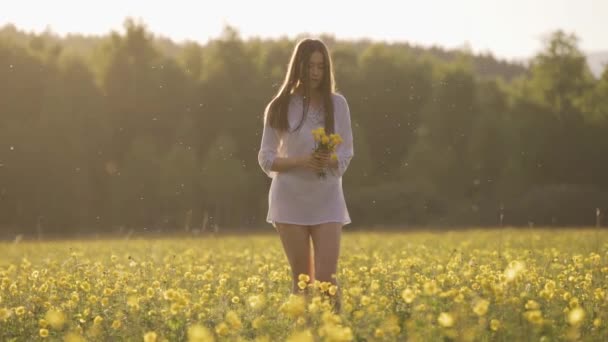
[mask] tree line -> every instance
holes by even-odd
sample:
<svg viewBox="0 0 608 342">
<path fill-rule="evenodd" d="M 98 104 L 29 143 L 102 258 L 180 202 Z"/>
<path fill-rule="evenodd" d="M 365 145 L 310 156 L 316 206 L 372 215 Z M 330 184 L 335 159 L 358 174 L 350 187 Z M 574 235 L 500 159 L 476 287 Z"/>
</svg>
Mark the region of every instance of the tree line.
<svg viewBox="0 0 608 342">
<path fill-rule="evenodd" d="M 242 39 L 236 29 L 227 26 L 221 35 L 205 44 L 192 42 L 176 43 L 153 34 L 141 23 L 126 19 L 123 33 L 113 32 L 101 37 L 69 36 L 60 38 L 50 33 L 25 33 L 10 25 L 0 29 L 0 230 L 6 235 L 18 233 L 61 234 L 108 233 L 132 229 L 169 232 L 208 229 L 268 229 L 265 222 L 269 181 L 257 164 L 264 107 L 278 89 L 297 39 Z M 466 51 L 383 43 L 366 40 L 343 41 L 327 35 L 321 37 L 329 47 L 334 63 L 338 91 L 346 96 L 351 110 L 355 155 L 344 177 L 344 190 L 355 227 L 467 226 L 472 225 L 594 225 L 608 206 L 608 70 L 599 79 L 593 78 L 575 35 L 558 30 L 549 35 L 529 65 L 521 65 Z"/>
</svg>

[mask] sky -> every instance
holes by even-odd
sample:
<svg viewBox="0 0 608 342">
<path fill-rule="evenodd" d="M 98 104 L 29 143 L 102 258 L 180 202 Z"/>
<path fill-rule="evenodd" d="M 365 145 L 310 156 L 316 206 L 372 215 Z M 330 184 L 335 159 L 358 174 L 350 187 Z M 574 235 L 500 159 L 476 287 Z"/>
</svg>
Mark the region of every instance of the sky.
<svg viewBox="0 0 608 342">
<path fill-rule="evenodd" d="M 115 30 L 121 32 L 125 18 L 131 17 L 145 24 L 152 33 L 170 38 L 177 42 L 193 40 L 203 43 L 219 36 L 225 25 L 236 27 L 242 38 L 257 37 L 273 38 L 284 37 L 294 38 L 298 34 L 317 36 L 323 33 L 332 35 L 339 39 L 367 38 L 388 42 L 400 41 L 428 47 L 434 45 L 450 48 L 457 48 L 466 45 L 475 53 L 490 52 L 497 57 L 507 59 L 521 59 L 530 57 L 542 49 L 542 38 L 554 30 L 561 29 L 580 37 L 579 47 L 585 52 L 608 51 L 608 0 L 397 0 L 349 1 L 311 0 L 302 1 L 272 0 L 200 0 L 196 1 L 174 0 L 170 1 L 116 0 L 92 1 L 65 0 L 43 1 L 26 0 L 12 1 L 4 0 L 5 4 L 0 11 L 0 26 L 11 23 L 23 30 L 37 32 L 47 29 L 61 35 L 71 32 L 100 35 Z"/>
</svg>

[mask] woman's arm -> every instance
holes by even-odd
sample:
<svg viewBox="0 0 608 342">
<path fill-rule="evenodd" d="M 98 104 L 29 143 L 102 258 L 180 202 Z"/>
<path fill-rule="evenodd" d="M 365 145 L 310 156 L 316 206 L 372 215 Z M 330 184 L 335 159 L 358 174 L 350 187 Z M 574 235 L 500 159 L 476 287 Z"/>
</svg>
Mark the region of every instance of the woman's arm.
<svg viewBox="0 0 608 342">
<path fill-rule="evenodd" d="M 285 172 L 295 168 L 306 168 L 310 169 L 314 171 L 320 171 L 324 166 L 323 162 L 321 157 L 315 156 L 315 153 L 307 156 L 301 157 L 275 157 L 273 162 L 270 168 L 270 171 L 279 172 Z"/>
<path fill-rule="evenodd" d="M 347 170 L 351 160 L 354 155 L 353 140 L 349 106 L 345 98 L 341 95 L 337 95 L 338 98 L 335 115 L 336 121 L 336 132 L 342 137 L 343 141 L 340 145 L 337 146 L 336 150 L 337 160 L 330 159 L 328 165 L 333 173 L 337 176 L 342 176 Z"/>
<path fill-rule="evenodd" d="M 269 107 L 267 106 L 264 117 L 264 121 L 261 144 L 258 154 L 258 161 L 261 168 L 271 179 L 276 175 L 277 170 L 273 170 L 275 159 L 282 159 L 277 157 L 277 152 L 280 142 L 280 137 L 278 131 L 271 127 L 267 120 Z"/>
<path fill-rule="evenodd" d="M 306 158 L 298 157 L 276 157 L 271 167 L 271 171 L 283 172 L 299 167 L 306 165 Z"/>
<path fill-rule="evenodd" d="M 295 157 L 277 157 L 277 152 L 280 142 L 280 137 L 277 131 L 265 121 L 262 136 L 261 146 L 258 155 L 258 162 L 263 171 L 271 178 L 275 176 L 277 172 L 285 172 L 295 168 L 302 167 L 311 169 L 317 171 L 323 167 L 322 162 L 312 154 L 307 156 Z"/>
</svg>

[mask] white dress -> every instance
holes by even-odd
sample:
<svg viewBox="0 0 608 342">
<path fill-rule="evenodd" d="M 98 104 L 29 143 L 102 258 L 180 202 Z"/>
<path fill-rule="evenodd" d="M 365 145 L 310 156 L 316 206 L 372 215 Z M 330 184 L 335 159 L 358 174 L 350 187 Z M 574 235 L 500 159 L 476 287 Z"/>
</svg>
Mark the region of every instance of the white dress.
<svg viewBox="0 0 608 342">
<path fill-rule="evenodd" d="M 328 167 L 325 178 L 320 178 L 314 170 L 297 167 L 285 172 L 278 172 L 269 170 L 275 157 L 301 157 L 312 153 L 315 145 L 311 131 L 316 128 L 324 126 L 324 118 L 322 109 L 317 111 L 309 109 L 306 119 L 298 131 L 292 132 L 295 127 L 299 124 L 302 117 L 304 103 L 301 95 L 291 94 L 288 110 L 288 119 L 291 128 L 289 132 L 280 133 L 265 122 L 263 130 L 261 145 L 258 155 L 259 164 L 262 169 L 272 180 L 269 191 L 267 222 L 271 223 L 276 227 L 275 222 L 302 225 L 314 225 L 329 222 L 338 222 L 344 225 L 351 223 L 342 188 L 342 176 L 346 170 L 353 156 L 353 141 L 349 108 L 346 99 L 340 94 L 334 93 L 332 97 L 334 102 L 334 113 L 335 131 L 343 137 L 343 142 L 337 146 L 338 169 Z"/>
</svg>

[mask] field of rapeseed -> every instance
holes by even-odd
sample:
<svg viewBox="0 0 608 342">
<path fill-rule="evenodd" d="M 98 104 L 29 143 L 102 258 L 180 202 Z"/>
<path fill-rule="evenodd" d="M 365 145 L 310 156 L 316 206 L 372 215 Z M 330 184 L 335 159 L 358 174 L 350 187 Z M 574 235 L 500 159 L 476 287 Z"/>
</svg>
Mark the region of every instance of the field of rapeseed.
<svg viewBox="0 0 608 342">
<path fill-rule="evenodd" d="M 567 340 L 600 341 L 608 337 L 608 231 L 594 230 L 472 230 L 460 232 L 364 233 L 346 232 L 343 236 L 338 278 L 342 294 L 342 310 L 339 315 L 331 313 L 329 299 L 337 290 L 328 283 L 310 283 L 303 275 L 301 285 L 311 291 L 308 297 L 290 295 L 291 274 L 277 235 L 259 236 L 211 236 L 193 239 L 147 239 L 0 243 L 0 341 L 423 341 L 550 341 Z"/>
</svg>

